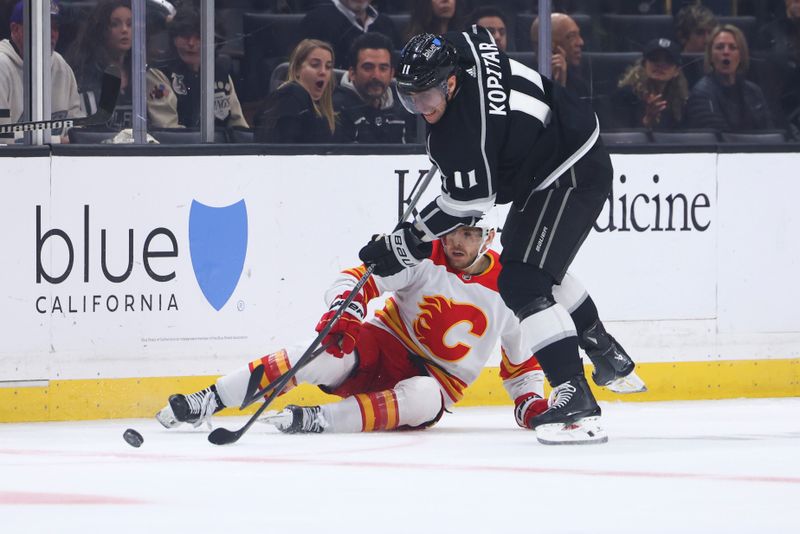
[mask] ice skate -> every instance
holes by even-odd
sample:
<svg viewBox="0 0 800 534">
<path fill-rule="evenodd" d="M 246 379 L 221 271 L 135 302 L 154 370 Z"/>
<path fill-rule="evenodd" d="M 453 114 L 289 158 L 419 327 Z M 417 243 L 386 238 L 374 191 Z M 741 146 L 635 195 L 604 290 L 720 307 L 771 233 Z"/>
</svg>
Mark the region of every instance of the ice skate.
<svg viewBox="0 0 800 534">
<path fill-rule="evenodd" d="M 181 423 L 176 417 L 169 403 L 167 405 L 155 414 L 155 417 L 159 423 L 167 429 L 171 429 L 176 427 L 180 425 Z"/>
<path fill-rule="evenodd" d="M 190 423 L 196 428 L 205 423 L 210 427 L 210 420 L 211 416 L 225 407 L 218 395 L 215 386 L 188 395 L 178 394 L 170 396 L 167 405 L 154 416 L 166 428 L 174 428 L 183 423 Z"/>
<path fill-rule="evenodd" d="M 647 391 L 646 385 L 634 372 L 635 364 L 622 347 L 611 335 L 606 332 L 601 322 L 598 321 L 580 335 L 579 343 L 586 353 L 593 365 L 592 379 L 597 385 L 605 387 L 617 393 L 635 393 Z"/>
<path fill-rule="evenodd" d="M 577 375 L 567 381 L 555 387 L 551 393 L 549 400 L 549 408 L 541 414 L 531 419 L 530 426 L 536 431 L 538 442 L 548 445 L 567 444 L 586 444 L 605 443 L 608 439 L 607 435 L 600 425 L 601 410 L 594 398 L 585 379 L 582 375 Z"/>
<path fill-rule="evenodd" d="M 278 412 L 275 411 L 269 412 L 257 421 L 274 425 L 277 429 L 284 433 L 292 434 L 299 433 L 322 433 L 327 426 L 327 423 L 322 415 L 320 406 L 311 406 L 307 407 L 294 405 L 287 405 L 284 409 Z"/>
<path fill-rule="evenodd" d="M 605 386 L 610 390 L 616 393 L 626 394 L 629 393 L 639 393 L 648 391 L 646 385 L 640 377 L 632 370 L 631 373 L 626 376 L 620 377 L 614 380 Z"/>
</svg>

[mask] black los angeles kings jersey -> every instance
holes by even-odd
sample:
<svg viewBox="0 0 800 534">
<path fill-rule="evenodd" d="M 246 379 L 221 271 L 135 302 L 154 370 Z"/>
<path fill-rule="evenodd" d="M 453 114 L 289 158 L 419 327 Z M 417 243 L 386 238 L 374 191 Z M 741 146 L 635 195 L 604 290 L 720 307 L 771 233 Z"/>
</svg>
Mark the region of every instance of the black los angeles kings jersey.
<svg viewBox="0 0 800 534">
<path fill-rule="evenodd" d="M 495 204 L 513 203 L 521 207 L 533 191 L 545 189 L 593 147 L 599 135 L 599 124 L 591 106 L 531 68 L 509 58 L 499 50 L 488 32 L 483 27 L 473 26 L 470 31 L 448 33 L 443 36 L 458 49 L 462 72 L 456 93 L 438 122 L 427 127 L 427 152 L 442 175 L 442 194 L 421 211 L 417 224 L 430 239 L 442 235 L 461 225 L 472 225 Z"/>
</svg>

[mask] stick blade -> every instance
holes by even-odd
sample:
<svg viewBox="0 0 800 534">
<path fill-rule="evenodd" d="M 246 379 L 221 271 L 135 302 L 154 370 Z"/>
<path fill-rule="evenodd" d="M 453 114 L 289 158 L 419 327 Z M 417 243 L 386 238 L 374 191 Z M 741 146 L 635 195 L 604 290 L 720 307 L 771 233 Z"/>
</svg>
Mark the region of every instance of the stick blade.
<svg viewBox="0 0 800 534">
<path fill-rule="evenodd" d="M 209 442 L 216 445 L 227 445 L 236 442 L 240 438 L 241 434 L 240 432 L 233 432 L 221 427 L 214 430 L 209 434 L 208 439 Z"/>
</svg>

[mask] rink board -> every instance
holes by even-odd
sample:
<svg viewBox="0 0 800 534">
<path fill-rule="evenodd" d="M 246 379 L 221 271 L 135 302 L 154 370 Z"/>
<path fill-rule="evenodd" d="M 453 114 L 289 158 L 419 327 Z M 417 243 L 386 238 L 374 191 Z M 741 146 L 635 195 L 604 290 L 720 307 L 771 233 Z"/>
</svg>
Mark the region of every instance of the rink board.
<svg viewBox="0 0 800 534">
<path fill-rule="evenodd" d="M 313 337 L 313 326 L 324 311 L 322 293 L 339 270 L 357 263 L 357 251 L 373 232 L 389 230 L 396 222 L 399 176 L 404 178 L 406 193 L 429 164 L 423 155 L 365 156 L 248 156 L 79 157 L 61 156 L 0 159 L 5 196 L 0 214 L 4 260 L 0 314 L 4 328 L 0 365 L 0 421 L 144 416 L 179 384 L 204 385 L 212 377 L 289 344 L 303 345 Z M 614 192 L 571 269 L 591 292 L 608 327 L 639 364 L 651 393 L 619 399 L 649 400 L 799 395 L 800 317 L 791 306 L 800 299 L 800 284 L 794 283 L 800 260 L 793 229 L 800 226 L 793 200 L 800 195 L 800 154 L 746 154 L 614 155 Z M 482 380 L 471 388 L 466 403 L 507 402 L 498 380 L 493 379 L 500 358 L 494 354 Z M 107 404 L 126 406 L 122 414 Z M 422 202 L 437 195 L 432 187 Z"/>
<path fill-rule="evenodd" d="M 173 377 L 52 381 L 44 387 L 0 387 L 0 404 L 11 410 L 3 415 L 4 422 L 38 421 L 57 421 L 149 417 L 164 406 L 169 395 L 179 392 L 190 393 L 206 387 L 215 381 L 215 376 Z M 623 401 L 642 402 L 672 400 L 709 400 L 739 398 L 796 397 L 800 388 L 800 359 L 785 360 L 752 360 L 709 362 L 645 363 L 637 365 L 637 373 L 648 384 L 649 392 L 639 394 L 619 395 L 602 388 L 593 387 L 594 394 L 600 401 Z M 498 368 L 487 368 L 469 388 L 457 406 L 512 405 L 511 401 L 501 384 Z M 320 404 L 335 401 L 338 397 L 328 395 L 309 385 L 301 385 L 275 401 L 273 405 L 277 410 L 287 404 Z M 256 404 L 243 412 L 235 409 L 224 410 L 220 415 L 238 415 L 255 412 Z M 586 366 L 587 377 L 591 374 L 591 366 Z"/>
</svg>

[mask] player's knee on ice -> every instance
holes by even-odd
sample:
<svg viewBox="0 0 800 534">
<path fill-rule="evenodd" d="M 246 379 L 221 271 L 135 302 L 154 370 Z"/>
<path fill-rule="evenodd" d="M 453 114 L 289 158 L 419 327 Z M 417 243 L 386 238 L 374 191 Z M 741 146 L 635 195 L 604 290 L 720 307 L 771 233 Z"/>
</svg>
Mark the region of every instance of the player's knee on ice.
<svg viewBox="0 0 800 534">
<path fill-rule="evenodd" d="M 416 376 L 398 382 L 394 389 L 398 399 L 400 425 L 414 428 L 431 426 L 437 422 L 441 415 L 443 408 L 442 393 L 436 380 L 428 376 Z"/>
</svg>

